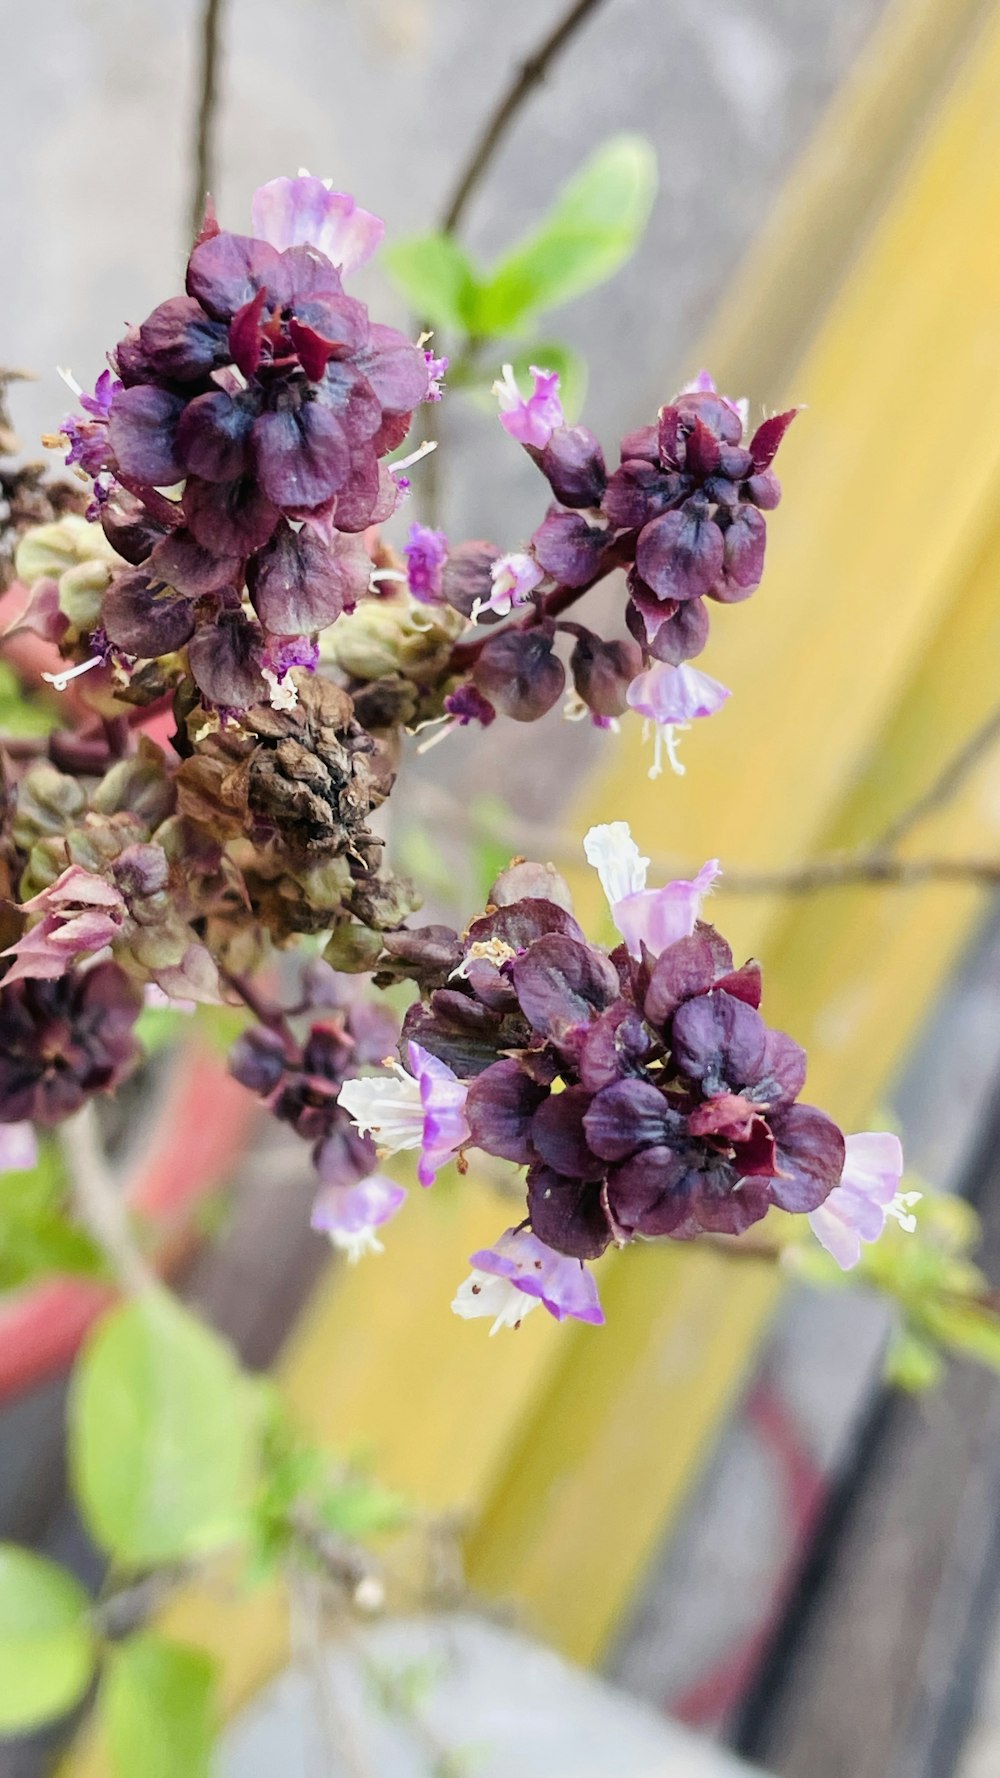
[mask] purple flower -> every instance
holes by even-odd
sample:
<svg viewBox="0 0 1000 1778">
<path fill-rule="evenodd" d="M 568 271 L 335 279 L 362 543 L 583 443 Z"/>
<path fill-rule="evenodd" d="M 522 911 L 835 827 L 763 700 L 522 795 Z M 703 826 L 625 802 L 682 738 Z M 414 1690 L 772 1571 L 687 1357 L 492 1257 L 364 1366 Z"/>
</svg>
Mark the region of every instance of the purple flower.
<svg viewBox="0 0 1000 1778">
<path fill-rule="evenodd" d="M 630 895 L 612 908 L 613 918 L 632 955 L 640 956 L 642 944 L 656 957 L 678 940 L 691 934 L 700 915 L 701 903 L 721 873 L 718 860 L 709 860 L 692 880 L 675 880 L 656 890 L 644 890 Z"/>
<path fill-rule="evenodd" d="M 315 672 L 319 662 L 319 648 L 315 641 L 303 636 L 271 638 L 263 653 L 261 670 L 262 676 L 269 687 L 269 702 L 273 708 L 283 710 L 294 709 L 298 702 L 297 688 L 290 676 L 293 668 L 300 668 L 311 673 Z"/>
<path fill-rule="evenodd" d="M 414 1041 L 407 1044 L 409 1072 L 396 1062 L 391 1075 L 346 1081 L 340 1090 L 339 1101 L 362 1133 L 371 1135 L 382 1153 L 389 1154 L 419 1148 L 418 1178 L 422 1186 L 431 1186 L 438 1170 L 453 1158 L 471 1135 L 464 1108 L 469 1087 L 445 1064 Z"/>
<path fill-rule="evenodd" d="M 16 959 L 4 978 L 4 987 L 22 979 L 55 979 L 64 975 L 78 959 L 106 948 L 118 935 L 127 916 L 127 904 L 118 889 L 99 876 L 73 864 L 52 885 L 21 905 L 27 914 L 41 914 L 41 918 L 23 936 L 1 954 Z"/>
<path fill-rule="evenodd" d="M 640 855 L 627 823 L 618 822 L 591 828 L 583 841 L 587 860 L 597 869 L 615 924 L 633 956 L 641 957 L 643 944 L 655 957 L 694 931 L 704 897 L 722 872 L 717 860 L 708 861 L 693 880 L 674 880 L 660 889 L 646 889 L 648 859 Z"/>
<path fill-rule="evenodd" d="M 892 1217 L 909 1233 L 916 1228 L 916 1220 L 909 1212 L 922 1196 L 919 1192 L 899 1192 L 904 1163 L 901 1144 L 894 1134 L 870 1132 L 845 1137 L 846 1157 L 840 1181 L 818 1208 L 809 1213 L 808 1220 L 815 1236 L 843 1270 L 851 1270 L 860 1260 L 862 1243 L 872 1243 L 882 1235 L 887 1218 Z"/>
<path fill-rule="evenodd" d="M 694 378 L 681 389 L 680 394 L 705 394 L 720 395 L 712 375 L 704 368 L 697 372 Z M 743 431 L 747 429 L 749 417 L 749 403 L 746 397 L 735 400 L 723 395 L 719 397 L 740 420 Z"/>
<path fill-rule="evenodd" d="M 472 682 L 463 682 L 447 695 L 443 702 L 445 713 L 458 725 L 464 727 L 475 721 L 487 728 L 496 718 L 496 709 L 479 692 Z"/>
<path fill-rule="evenodd" d="M 327 1234 L 334 1245 L 346 1253 L 350 1263 L 355 1263 L 365 1254 L 385 1251 L 374 1232 L 398 1212 L 407 1195 L 406 1190 L 385 1175 L 373 1173 L 354 1183 L 323 1184 L 314 1204 L 310 1220 L 313 1229 Z"/>
<path fill-rule="evenodd" d="M 36 1166 L 38 1157 L 37 1141 L 33 1125 L 28 1120 L 10 1124 L 0 1124 L 0 1173 L 30 1171 Z"/>
<path fill-rule="evenodd" d="M 141 1055 L 132 1031 L 143 1002 L 140 990 L 115 963 L 101 962 L 83 971 L 70 971 L 56 980 L 23 980 L 11 983 L 9 974 L 0 984 L 0 1123 L 17 1123 L 28 1117 L 46 1124 L 57 1123 L 79 1108 L 92 1094 L 115 1088 Z"/>
<path fill-rule="evenodd" d="M 657 662 L 634 678 L 627 691 L 628 706 L 655 726 L 655 758 L 649 776 L 654 778 L 662 772 L 661 749 L 665 748 L 674 773 L 683 774 L 684 770 L 676 755 L 676 731 L 688 728 L 692 720 L 712 715 L 721 708 L 732 693 L 720 682 L 686 663 L 678 666 Z"/>
<path fill-rule="evenodd" d="M 423 349 L 394 330 L 371 321 L 366 306 L 343 291 L 341 271 L 372 251 L 382 226 L 348 198 L 306 175 L 264 186 L 255 198 L 255 237 L 222 231 L 210 215 L 189 257 L 185 294 L 167 299 L 119 342 L 113 361 L 121 382 L 102 382 L 83 406 L 96 417 L 79 422 L 91 472 L 118 478 L 101 521 L 129 568 L 115 575 L 102 602 L 100 621 L 112 644 L 138 660 L 157 660 L 188 645 L 190 668 L 206 704 L 236 713 L 265 698 L 260 652 L 270 638 L 312 637 L 367 595 L 371 566 L 361 535 L 395 511 L 401 492 L 383 460 L 403 442 L 415 407 L 427 398 L 431 372 Z M 245 586 L 261 627 L 248 623 L 238 606 Z M 166 500 L 159 490 L 182 485 L 180 499 Z"/>
<path fill-rule="evenodd" d="M 471 618 L 474 623 L 483 611 L 487 611 L 502 616 L 508 615 L 512 607 L 523 604 L 544 579 L 544 573 L 532 556 L 522 552 L 514 552 L 498 557 L 491 565 L 492 592 L 486 601 L 476 600 L 471 610 Z"/>
<path fill-rule="evenodd" d="M 448 541 L 445 533 L 414 522 L 410 528 L 404 551 L 407 563 L 407 583 L 411 595 L 421 603 L 438 604 L 443 602 L 442 574 L 448 555 Z"/>
<path fill-rule="evenodd" d="M 558 393 L 560 380 L 558 374 L 530 366 L 534 387 L 530 398 L 522 397 L 511 365 L 505 364 L 502 377 L 493 384 L 493 392 L 498 398 L 501 423 L 510 436 L 522 444 L 541 450 L 547 446 L 554 432 L 566 423 Z"/>
<path fill-rule="evenodd" d="M 429 381 L 427 397 L 427 401 L 439 401 L 443 394 L 441 381 L 449 366 L 449 360 L 447 356 L 436 357 L 431 351 L 424 349 L 424 356 L 427 364 Z"/>
<path fill-rule="evenodd" d="M 89 419 L 68 416 L 60 428 L 70 444 L 65 460 L 67 466 L 79 464 L 85 473 L 96 478 L 106 469 L 111 456 L 108 438 L 108 424 L 113 399 L 122 390 L 122 384 L 113 377 L 110 370 L 104 370 L 98 378 L 92 395 L 85 394 L 67 373 L 63 373 Z"/>
<path fill-rule="evenodd" d="M 254 236 L 281 251 L 303 245 L 314 247 L 343 272 L 350 272 L 362 264 L 377 250 L 384 233 L 384 222 L 359 207 L 351 195 L 332 191 L 330 183 L 301 171 L 296 178 L 279 177 L 258 188 L 253 197 L 251 212 Z"/>
<path fill-rule="evenodd" d="M 594 1279 L 582 1262 L 550 1249 L 527 1229 L 508 1229 L 492 1248 L 475 1252 L 469 1261 L 474 1270 L 458 1289 L 451 1308 L 463 1318 L 494 1317 L 491 1336 L 506 1326 L 518 1327 L 524 1316 L 541 1303 L 558 1322 L 567 1317 L 602 1326 L 604 1320 Z"/>
</svg>

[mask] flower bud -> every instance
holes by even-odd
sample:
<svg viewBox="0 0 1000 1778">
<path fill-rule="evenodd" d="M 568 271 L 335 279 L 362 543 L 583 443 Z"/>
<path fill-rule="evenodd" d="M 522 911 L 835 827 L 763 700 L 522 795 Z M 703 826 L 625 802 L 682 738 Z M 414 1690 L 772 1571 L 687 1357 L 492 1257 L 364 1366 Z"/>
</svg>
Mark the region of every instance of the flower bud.
<svg viewBox="0 0 1000 1778">
<path fill-rule="evenodd" d="M 473 675 L 477 687 L 499 711 L 519 721 L 532 721 L 544 715 L 559 700 L 565 685 L 565 669 L 553 651 L 553 638 L 543 627 L 527 630 L 507 630 L 489 639 L 475 661 Z"/>
<path fill-rule="evenodd" d="M 576 690 L 583 701 L 594 714 L 609 718 L 620 716 L 625 711 L 628 686 L 642 668 L 642 652 L 631 638 L 606 642 L 588 631 L 578 638 L 571 657 L 570 665 Z"/>
<path fill-rule="evenodd" d="M 239 1083 L 262 1097 L 266 1097 L 275 1090 L 284 1075 L 287 1063 L 284 1043 L 275 1032 L 263 1026 L 253 1026 L 242 1033 L 231 1048 L 228 1059 L 229 1072 Z"/>
<path fill-rule="evenodd" d="M 68 571 L 84 563 L 103 563 L 109 567 L 119 565 L 119 560 L 100 527 L 75 514 L 67 514 L 59 520 L 35 527 L 25 532 L 18 544 L 15 559 L 15 571 L 17 578 L 29 586 L 42 577 L 49 576 L 59 580 Z"/>
<path fill-rule="evenodd" d="M 366 974 L 374 969 L 383 948 L 382 935 L 357 922 L 343 921 L 335 925 L 323 953 L 324 960 L 335 970 L 350 974 Z"/>
<path fill-rule="evenodd" d="M 486 898 L 491 905 L 498 908 L 513 905 L 525 899 L 541 899 L 552 903 L 572 913 L 572 896 L 568 885 L 553 865 L 536 863 L 522 859 L 512 863 L 497 876 Z"/>
<path fill-rule="evenodd" d="M 321 639 L 321 658 L 336 665 L 356 680 L 376 680 L 401 671 L 419 683 L 422 678 L 433 678 L 446 660 L 452 643 L 465 625 L 462 615 L 447 605 L 431 606 L 417 602 L 406 592 L 363 601 L 353 613 L 340 619 Z"/>
<path fill-rule="evenodd" d="M 101 617 L 102 599 L 110 580 L 110 568 L 109 563 L 94 560 L 76 564 L 63 574 L 59 582 L 59 609 L 77 631 L 87 634 L 97 627 Z"/>
<path fill-rule="evenodd" d="M 85 809 L 86 795 L 76 779 L 58 771 L 49 762 L 39 761 L 31 766 L 18 786 L 17 807 L 12 826 L 13 840 L 22 851 L 29 852 L 37 840 L 49 836 L 61 835 Z"/>
<path fill-rule="evenodd" d="M 502 553 L 497 547 L 484 541 L 474 540 L 463 543 L 453 549 L 443 569 L 441 589 L 446 602 L 467 617 L 471 616 L 474 605 L 486 606 L 489 602 L 492 590 L 492 566 Z"/>
<path fill-rule="evenodd" d="M 169 869 L 166 855 L 161 847 L 153 844 L 138 843 L 125 848 L 113 866 L 116 883 L 128 901 L 156 895 L 166 888 L 169 876 Z"/>
<path fill-rule="evenodd" d="M 608 533 L 598 526 L 589 524 L 581 514 L 553 506 L 533 535 L 531 546 L 538 565 L 564 586 L 574 588 L 587 586 L 597 575 L 600 556 L 608 540 Z"/>
<path fill-rule="evenodd" d="M 151 834 L 173 811 L 176 800 L 175 786 L 166 770 L 162 752 L 144 738 L 136 754 L 113 765 L 106 773 L 91 797 L 91 807 L 97 814 L 112 815 L 127 812 L 137 817 Z"/>
<path fill-rule="evenodd" d="M 593 507 L 599 504 L 607 484 L 607 475 L 604 457 L 599 441 L 589 429 L 581 425 L 574 427 L 561 427 L 554 431 L 539 460 L 542 471 L 549 483 L 556 498 L 566 507 L 577 508 Z"/>
</svg>

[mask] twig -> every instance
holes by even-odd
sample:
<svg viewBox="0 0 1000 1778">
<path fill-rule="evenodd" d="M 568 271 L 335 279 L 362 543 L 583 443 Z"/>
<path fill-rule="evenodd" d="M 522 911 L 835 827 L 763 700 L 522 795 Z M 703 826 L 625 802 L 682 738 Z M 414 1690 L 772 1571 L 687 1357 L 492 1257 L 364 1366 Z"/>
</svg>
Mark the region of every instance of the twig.
<svg viewBox="0 0 1000 1778">
<path fill-rule="evenodd" d="M 981 858 L 930 858 L 901 860 L 886 856 L 880 851 L 864 851 L 817 860 L 802 866 L 771 872 L 724 871 L 723 883 L 726 890 L 738 894 L 776 894 L 805 895 L 836 887 L 863 885 L 907 887 L 929 882 L 966 882 L 991 887 L 1000 886 L 1000 860 Z"/>
<path fill-rule="evenodd" d="M 917 824 L 949 801 L 968 774 L 1000 736 L 1000 706 L 998 706 L 950 759 L 927 791 L 899 814 L 882 833 L 872 850 L 893 851 Z"/>
<path fill-rule="evenodd" d="M 446 234 L 456 232 L 474 193 L 489 167 L 500 144 L 531 92 L 543 80 L 556 59 L 591 15 L 596 11 L 603 0 L 577 0 L 521 65 L 509 87 L 497 103 L 459 176 L 442 218 L 441 227 Z"/>
<path fill-rule="evenodd" d="M 218 72 L 220 57 L 221 31 L 224 0 L 205 0 L 200 37 L 200 79 L 193 148 L 192 185 L 189 218 L 191 240 L 197 237 L 206 198 L 214 184 L 216 175 L 215 130 L 218 101 Z"/>
<path fill-rule="evenodd" d="M 89 1613 L 92 1625 L 99 1637 L 117 1641 L 141 1628 L 158 1609 L 165 1604 L 177 1588 L 199 1570 L 197 1564 L 188 1564 L 156 1570 L 133 1583 L 96 1600 Z"/>
<path fill-rule="evenodd" d="M 94 1103 L 90 1101 L 60 1126 L 59 1139 L 72 1184 L 75 1201 L 82 1220 L 102 1250 L 117 1280 L 127 1293 L 138 1294 L 156 1282 L 132 1235 L 126 1204 L 118 1182 L 109 1171 Z"/>
</svg>

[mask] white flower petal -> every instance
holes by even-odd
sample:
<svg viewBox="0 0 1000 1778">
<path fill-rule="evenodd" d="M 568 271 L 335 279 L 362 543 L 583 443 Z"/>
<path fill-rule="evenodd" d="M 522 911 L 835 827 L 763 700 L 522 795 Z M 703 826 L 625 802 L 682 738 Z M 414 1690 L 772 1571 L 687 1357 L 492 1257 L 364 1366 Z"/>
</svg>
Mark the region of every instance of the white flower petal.
<svg viewBox="0 0 1000 1778">
<path fill-rule="evenodd" d="M 584 838 L 584 849 L 587 860 L 596 870 L 611 909 L 628 896 L 645 889 L 650 860 L 641 855 L 626 822 L 619 821 L 592 827 Z"/>
</svg>

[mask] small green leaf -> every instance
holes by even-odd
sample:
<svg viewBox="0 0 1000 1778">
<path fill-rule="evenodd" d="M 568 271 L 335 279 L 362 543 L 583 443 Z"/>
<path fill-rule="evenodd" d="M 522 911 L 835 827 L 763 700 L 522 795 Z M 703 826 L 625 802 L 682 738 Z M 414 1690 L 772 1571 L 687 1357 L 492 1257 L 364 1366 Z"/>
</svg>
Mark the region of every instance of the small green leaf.
<svg viewBox="0 0 1000 1778">
<path fill-rule="evenodd" d="M 317 1512 L 328 1531 L 349 1539 L 361 1541 L 380 1534 L 400 1529 L 412 1517 L 412 1510 L 402 1496 L 385 1489 L 364 1476 L 354 1476 L 329 1485 L 317 1500 Z"/>
<path fill-rule="evenodd" d="M 540 229 L 505 257 L 478 293 L 470 317 L 470 332 L 497 338 L 520 328 L 531 315 L 554 307 L 609 279 L 634 251 L 648 220 L 657 184 L 655 153 L 646 139 L 635 135 L 622 135 L 605 142 L 565 186 Z"/>
<path fill-rule="evenodd" d="M 940 1380 L 944 1367 L 944 1362 L 939 1350 L 931 1343 L 909 1330 L 898 1332 L 890 1343 L 884 1363 L 884 1381 L 913 1394 L 923 1393 Z"/>
<path fill-rule="evenodd" d="M 430 323 L 459 332 L 467 331 L 478 287 L 474 269 L 467 255 L 452 236 L 433 234 L 397 243 L 385 249 L 383 257 L 397 286 L 415 312 Z"/>
<path fill-rule="evenodd" d="M 104 1317 L 89 1340 L 73 1376 L 70 1406 L 70 1452 L 74 1487 L 88 1527 L 104 1549 L 125 1565 L 152 1565 L 206 1552 L 246 1537 L 256 1476 L 258 1410 L 254 1392 L 224 1342 L 165 1292 L 152 1291 Z"/>
<path fill-rule="evenodd" d="M 112 1650 L 101 1690 L 100 1709 L 115 1778 L 209 1778 L 216 1717 L 216 1665 L 206 1652 L 147 1632 L 132 1638 Z"/>
<path fill-rule="evenodd" d="M 953 1352 L 973 1359 L 1000 1373 L 1000 1317 L 974 1303 L 937 1301 L 924 1305 L 920 1312 L 920 1322 L 941 1345 Z"/>
<path fill-rule="evenodd" d="M 61 1715 L 78 1703 L 90 1683 L 95 1661 L 95 1643 L 88 1616 L 88 1595 L 71 1574 L 58 1565 L 14 1545 L 2 1544 L 0 1548 L 0 1734 L 23 1733 Z"/>
<path fill-rule="evenodd" d="M 40 1277 L 60 1273 L 100 1276 L 105 1270 L 103 1258 L 92 1238 L 66 1215 L 67 1191 L 65 1173 L 58 1147 L 51 1140 L 41 1145 L 37 1164 L 32 1170 L 5 1172 L 0 1179 L 0 1292 L 15 1289 Z"/>
<path fill-rule="evenodd" d="M 45 735 L 58 725 L 58 717 L 55 711 L 37 698 L 26 692 L 11 665 L 0 661 L 0 734 L 16 737 Z"/>
</svg>

